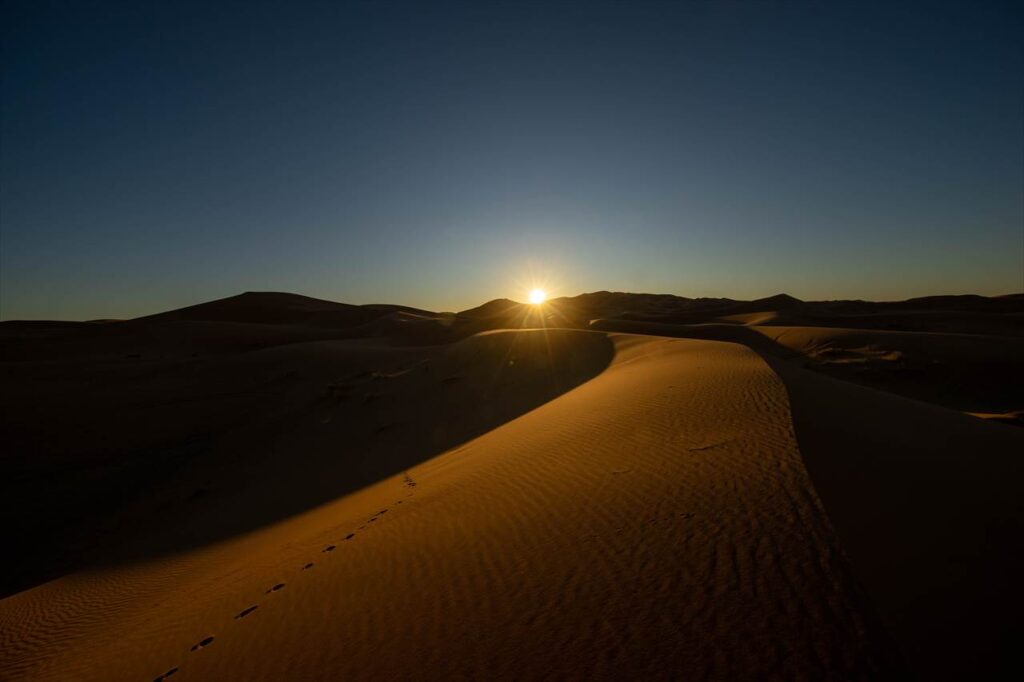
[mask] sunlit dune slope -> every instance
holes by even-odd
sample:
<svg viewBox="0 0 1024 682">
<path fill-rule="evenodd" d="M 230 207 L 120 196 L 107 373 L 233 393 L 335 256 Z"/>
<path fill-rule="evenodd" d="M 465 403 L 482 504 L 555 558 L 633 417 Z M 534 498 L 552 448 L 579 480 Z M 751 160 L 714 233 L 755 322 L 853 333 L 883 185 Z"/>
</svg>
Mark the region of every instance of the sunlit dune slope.
<svg viewBox="0 0 1024 682">
<path fill-rule="evenodd" d="M 6 520 L 7 559 L 0 583 L 0 597 L 83 566 L 168 553 L 244 533 L 361 488 L 492 429 L 598 374 L 612 358 L 612 347 L 605 335 L 583 331 L 490 333 L 435 347 L 412 347 L 360 340 L 296 343 L 241 353 L 162 357 L 150 348 L 141 358 L 83 359 L 72 355 L 38 363 L 9 363 L 0 386 L 0 426 L 5 442 L 0 510 Z"/>
<path fill-rule="evenodd" d="M 499 679 L 858 679 L 877 677 L 890 663 L 801 461 L 783 383 L 755 353 L 739 345 L 618 335 L 614 363 L 600 375 L 553 400 L 463 445 L 353 494 L 251 533 L 155 560 L 77 573 L 0 601 L 0 674 L 4 679 L 151 680 L 174 670 L 174 680 Z M 284 467 L 301 453 L 291 448 L 280 457 Z"/>
<path fill-rule="evenodd" d="M 715 338 L 744 344 L 760 352 L 785 383 L 801 454 L 857 574 L 913 671 L 925 679 L 1016 679 L 1024 674 L 1018 648 L 1020 633 L 1019 610 L 1024 601 L 1024 544 L 1024 507 L 1020 483 L 1024 478 L 1024 429 L 991 423 L 951 410 L 839 380 L 806 368 L 807 352 L 823 341 L 853 353 L 867 341 L 914 355 L 923 353 L 948 365 L 975 372 L 1005 365 L 1018 373 L 1021 361 L 1017 340 L 949 335 L 888 334 L 853 330 L 748 328 L 726 325 L 658 325 L 605 321 L 595 326 L 682 337 Z"/>
<path fill-rule="evenodd" d="M 6 443 L 0 512 L 9 520 L 0 605 L 0 679 L 154 679 L 173 671 L 176 679 L 726 678 L 847 679 L 905 676 L 891 634 L 912 672 L 933 680 L 1013 671 L 1022 563 L 1020 486 L 1024 430 L 969 417 L 967 411 L 1010 423 L 1020 420 L 1020 297 L 936 297 L 896 303 L 803 302 L 783 294 L 751 302 L 598 292 L 529 307 L 503 298 L 454 315 L 389 305 L 351 306 L 286 294 L 254 293 L 121 323 L 0 323 L 0 428 Z M 892 331 L 889 327 L 953 329 L 971 334 Z M 786 320 L 808 320 L 826 327 L 782 326 Z M 608 332 L 690 337 L 677 340 Z"/>
</svg>

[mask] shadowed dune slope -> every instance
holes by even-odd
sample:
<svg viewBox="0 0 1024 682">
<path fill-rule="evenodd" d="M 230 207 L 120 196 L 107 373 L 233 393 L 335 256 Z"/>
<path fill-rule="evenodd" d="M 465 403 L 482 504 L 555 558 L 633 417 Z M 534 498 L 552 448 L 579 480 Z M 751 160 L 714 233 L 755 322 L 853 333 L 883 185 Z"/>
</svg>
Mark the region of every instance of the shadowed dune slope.
<svg viewBox="0 0 1024 682">
<path fill-rule="evenodd" d="M 956 296 L 936 296 L 889 302 L 853 301 L 802 301 L 784 294 L 750 301 L 680 299 L 674 306 L 664 305 L 659 309 L 601 310 L 590 318 L 609 318 L 654 323 L 682 324 L 723 323 L 765 325 L 827 327 L 1014 336 L 1024 336 L 1024 294 L 990 297 L 970 295 Z"/>
<path fill-rule="evenodd" d="M 756 329 L 726 325 L 678 326 L 604 320 L 594 327 L 680 337 L 716 338 L 745 344 L 761 353 L 785 383 L 803 459 L 858 576 L 914 672 L 928 680 L 1015 679 L 1024 674 L 1018 646 L 1022 630 L 1019 617 L 1024 598 L 1020 577 L 1024 572 L 1024 505 L 1020 487 L 1024 476 L 1024 430 L 1002 424 L 994 424 L 947 409 L 830 378 L 803 368 L 805 335 L 825 334 L 832 330 L 796 330 L 787 341 L 786 330 Z M 914 339 L 910 342 L 934 344 L 936 354 L 961 357 L 963 339 Z M 1005 360 L 1013 354 L 994 340 L 990 351 Z"/>
<path fill-rule="evenodd" d="M 594 320 L 591 328 L 742 342 L 768 352 L 774 357 L 801 358 L 805 367 L 834 377 L 973 414 L 983 413 L 996 418 L 1024 410 L 1024 337 L 853 329 L 821 327 L 751 326 L 745 329 L 726 324 L 674 325 L 621 320 Z"/>
<path fill-rule="evenodd" d="M 789 367 L 779 372 L 785 378 L 793 407 L 794 424 L 807 466 L 858 572 L 912 668 L 924 679 L 1012 679 L 1024 676 L 1024 662 L 1020 658 L 1020 609 L 1024 604 L 1024 505 L 1020 487 L 1024 476 L 1024 431 L 1017 427 L 990 423 L 959 413 Z"/>
<path fill-rule="evenodd" d="M 0 601 L 0 677 L 16 680 L 150 680 L 172 671 L 176 680 L 497 679 L 870 679 L 889 671 L 887 658 L 799 456 L 783 383 L 755 353 L 736 344 L 617 335 L 615 361 L 602 374 L 535 410 L 403 473 L 279 523 L 223 542 L 142 563 L 77 573 Z"/>
<path fill-rule="evenodd" d="M 1024 409 L 1024 338 L 975 334 L 958 334 L 806 327 L 765 327 L 756 327 L 757 332 L 781 346 L 802 354 L 809 362 L 809 366 L 828 375 L 966 412 L 1006 412 Z"/>
<path fill-rule="evenodd" d="M 0 426 L 5 443 L 0 491 L 7 555 L 0 585 L 0 596 L 82 567 L 150 558 L 233 537 L 306 510 L 394 474 L 513 419 L 598 374 L 612 359 L 612 347 L 605 334 L 579 330 L 493 332 L 444 346 L 412 348 L 362 340 L 295 343 L 255 351 L 204 356 L 90 359 L 68 356 L 44 362 L 1 363 Z"/>
<path fill-rule="evenodd" d="M 597 292 L 534 307 L 502 299 L 453 315 L 388 305 L 351 306 L 286 294 L 247 294 L 146 318 L 100 323 L 0 322 L 0 429 L 5 441 L 0 512 L 8 521 L 0 605 L 0 679 L 187 680 L 480 678 L 589 679 L 871 679 L 904 675 L 885 633 L 892 634 L 911 670 L 927 680 L 1017 674 L 1024 517 L 1019 499 L 1024 430 L 963 415 L 981 412 L 1012 423 L 1021 412 L 1023 297 L 935 297 L 895 303 L 805 302 L 782 295 L 750 302 Z M 896 332 L 885 327 L 972 333 Z M 788 319 L 831 327 L 781 326 Z"/>
</svg>

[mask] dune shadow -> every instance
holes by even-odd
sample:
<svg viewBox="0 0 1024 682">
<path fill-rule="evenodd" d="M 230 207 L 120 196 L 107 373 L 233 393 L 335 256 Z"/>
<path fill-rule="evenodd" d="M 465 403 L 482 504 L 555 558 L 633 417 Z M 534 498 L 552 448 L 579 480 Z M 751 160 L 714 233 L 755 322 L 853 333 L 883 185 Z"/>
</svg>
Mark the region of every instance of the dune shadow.
<svg viewBox="0 0 1024 682">
<path fill-rule="evenodd" d="M 232 538 L 303 512 L 390 477 L 498 427 L 595 377 L 609 365 L 615 351 L 606 334 L 587 330 L 537 329 L 484 333 L 441 346 L 404 346 L 376 340 L 309 341 L 208 358 L 122 359 L 101 366 L 90 359 L 88 371 L 68 362 L 57 368 L 28 366 L 7 388 L 6 403 L 15 406 L 1 425 L 16 456 L 7 458 L 12 475 L 3 487 L 8 562 L 0 586 L 3 597 L 79 569 L 145 560 Z"/>
<path fill-rule="evenodd" d="M 1024 674 L 1015 644 L 1019 631 L 1016 610 L 999 605 L 1024 603 L 1024 590 L 1018 577 L 1024 572 L 1024 515 L 1018 484 L 1024 477 L 1024 429 L 984 421 L 956 411 L 845 381 L 806 368 L 805 356 L 746 326 L 717 324 L 687 326 L 601 319 L 592 326 L 602 330 L 741 343 L 760 355 L 786 386 L 794 431 L 804 464 L 834 528 L 885 629 L 890 633 L 909 669 L 924 679 L 1016 678 Z M 935 656 L 936 651 L 957 652 L 955 656 Z"/>
</svg>

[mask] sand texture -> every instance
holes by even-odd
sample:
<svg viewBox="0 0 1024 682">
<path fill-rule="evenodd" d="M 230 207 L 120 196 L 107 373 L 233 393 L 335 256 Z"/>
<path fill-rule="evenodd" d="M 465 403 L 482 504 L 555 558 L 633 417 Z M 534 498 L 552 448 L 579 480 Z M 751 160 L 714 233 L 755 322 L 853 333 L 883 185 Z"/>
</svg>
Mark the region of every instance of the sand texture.
<svg viewBox="0 0 1024 682">
<path fill-rule="evenodd" d="M 927 301 L 923 306 L 969 305 L 977 327 L 973 332 L 776 324 L 774 308 L 792 316 L 827 309 L 782 296 L 751 302 L 604 293 L 533 309 L 499 300 L 456 315 L 392 306 L 348 306 L 283 294 L 250 294 L 127 322 L 0 324 L 2 429 L 7 447 L 3 505 L 8 547 L 0 597 L 0 680 L 271 680 L 646 679 L 751 680 L 994 679 L 1023 672 L 1015 650 L 1022 602 L 1024 430 L 1013 424 L 1024 353 L 1006 302 Z M 695 325 L 674 319 L 696 310 L 712 316 Z"/>
</svg>

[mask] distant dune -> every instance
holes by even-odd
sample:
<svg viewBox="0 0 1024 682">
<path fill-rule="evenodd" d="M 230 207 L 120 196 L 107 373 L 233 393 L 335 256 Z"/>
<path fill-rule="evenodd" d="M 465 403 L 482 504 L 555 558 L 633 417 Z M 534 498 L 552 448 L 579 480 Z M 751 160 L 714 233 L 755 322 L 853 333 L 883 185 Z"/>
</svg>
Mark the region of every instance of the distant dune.
<svg viewBox="0 0 1024 682">
<path fill-rule="evenodd" d="M 354 306 L 289 294 L 255 292 L 123 322 L 0 322 L 0 432 L 5 444 L 2 502 L 7 528 L 0 605 L 0 680 L 669 679 L 1012 679 L 1024 673 L 1016 651 L 1022 602 L 1024 430 L 1014 424 L 1024 405 L 1024 297 L 932 297 L 896 303 L 805 302 L 783 294 L 753 301 L 598 292 L 532 306 L 501 298 L 455 314 L 388 304 Z"/>
</svg>

